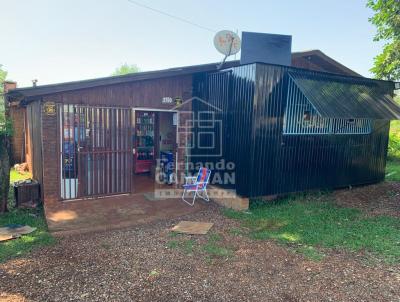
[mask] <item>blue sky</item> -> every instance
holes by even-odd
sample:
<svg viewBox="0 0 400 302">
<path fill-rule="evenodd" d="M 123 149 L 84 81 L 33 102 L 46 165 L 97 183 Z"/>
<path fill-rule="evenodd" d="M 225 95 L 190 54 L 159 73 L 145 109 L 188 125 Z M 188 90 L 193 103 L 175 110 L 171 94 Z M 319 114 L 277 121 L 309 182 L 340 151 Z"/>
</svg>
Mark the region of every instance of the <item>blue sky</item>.
<svg viewBox="0 0 400 302">
<path fill-rule="evenodd" d="M 2 41 L 0 49 L 0 63 L 9 73 L 9 78 L 17 81 L 20 87 L 30 85 L 32 79 L 39 79 L 38 84 L 45 84 L 99 77 L 110 75 L 121 63 L 137 64 L 142 70 L 154 70 L 172 67 L 220 61 L 222 56 L 214 49 L 212 32 L 197 28 L 135 5 L 125 0 L 0 0 L 2 15 L 0 22 L 2 30 Z M 313 0 L 293 1 L 289 0 L 239 1 L 231 1 L 137 0 L 147 5 L 216 30 L 227 29 L 242 31 L 252 31 L 293 35 L 292 51 L 319 49 L 343 64 L 365 76 L 371 76 L 370 70 L 374 56 L 380 52 L 382 44 L 372 41 L 376 29 L 367 21 L 373 12 L 365 6 L 366 0 Z"/>
</svg>

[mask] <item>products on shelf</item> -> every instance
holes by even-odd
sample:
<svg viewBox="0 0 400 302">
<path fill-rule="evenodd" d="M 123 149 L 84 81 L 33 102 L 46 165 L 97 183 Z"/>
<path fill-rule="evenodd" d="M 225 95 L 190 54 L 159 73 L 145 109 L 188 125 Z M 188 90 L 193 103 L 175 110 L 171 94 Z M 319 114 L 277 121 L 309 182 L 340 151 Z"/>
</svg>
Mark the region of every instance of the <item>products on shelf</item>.
<svg viewBox="0 0 400 302">
<path fill-rule="evenodd" d="M 152 112 L 147 112 L 137 111 L 136 114 L 136 157 L 135 159 L 136 163 L 135 168 L 135 172 L 138 173 L 149 172 L 151 168 L 152 163 L 154 159 L 154 128 L 155 114 Z"/>
</svg>

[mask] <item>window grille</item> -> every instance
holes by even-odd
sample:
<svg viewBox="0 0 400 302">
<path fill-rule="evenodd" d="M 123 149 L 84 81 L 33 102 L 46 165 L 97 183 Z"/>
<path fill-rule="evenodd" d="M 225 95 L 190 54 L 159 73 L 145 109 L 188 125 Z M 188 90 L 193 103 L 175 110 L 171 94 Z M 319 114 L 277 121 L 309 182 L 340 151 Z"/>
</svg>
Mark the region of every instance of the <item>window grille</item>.
<svg viewBox="0 0 400 302">
<path fill-rule="evenodd" d="M 370 119 L 344 119 L 322 118 L 317 112 L 312 105 L 295 84 L 291 78 L 289 78 L 289 88 L 287 100 L 287 104 L 284 116 L 283 134 L 292 135 L 305 135 L 340 134 L 369 134 L 371 131 L 372 124 Z"/>
</svg>

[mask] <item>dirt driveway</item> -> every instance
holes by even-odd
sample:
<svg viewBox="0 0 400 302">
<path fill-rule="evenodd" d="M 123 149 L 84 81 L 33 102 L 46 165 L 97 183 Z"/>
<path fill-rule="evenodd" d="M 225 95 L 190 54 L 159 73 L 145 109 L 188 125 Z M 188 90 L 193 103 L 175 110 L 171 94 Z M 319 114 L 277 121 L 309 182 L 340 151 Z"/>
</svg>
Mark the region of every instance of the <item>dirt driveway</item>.
<svg viewBox="0 0 400 302">
<path fill-rule="evenodd" d="M 224 217 L 216 206 L 211 206 L 207 210 L 185 216 L 184 220 L 210 221 L 215 223 L 211 235 L 216 233 L 234 254 L 227 256 L 211 257 L 200 248 L 206 244 L 206 237 L 181 235 L 173 236 L 168 230 L 181 219 L 159 222 L 131 229 L 83 235 L 61 239 L 57 245 L 37 250 L 25 257 L 9 261 L 0 265 L 0 301 L 400 301 L 400 265 L 391 266 L 363 261 L 362 255 L 338 251 L 329 254 L 321 261 L 311 261 L 285 247 L 270 241 L 258 241 L 239 236 L 235 232 L 237 222 Z M 176 242 L 184 240 L 185 245 L 179 247 Z M 397 193 L 393 191 L 390 196 L 395 198 Z M 344 199 L 342 191 L 340 199 Z"/>
</svg>

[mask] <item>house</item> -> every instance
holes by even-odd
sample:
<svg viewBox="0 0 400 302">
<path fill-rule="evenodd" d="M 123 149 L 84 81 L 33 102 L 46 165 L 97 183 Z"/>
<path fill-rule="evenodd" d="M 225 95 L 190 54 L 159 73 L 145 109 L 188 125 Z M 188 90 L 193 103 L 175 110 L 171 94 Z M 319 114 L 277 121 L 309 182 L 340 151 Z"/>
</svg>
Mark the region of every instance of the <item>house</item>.
<svg viewBox="0 0 400 302">
<path fill-rule="evenodd" d="M 176 177 L 192 172 L 197 162 L 220 165 L 220 173 L 229 173 L 227 182 L 220 179 L 216 184 L 227 189 L 234 189 L 238 195 L 246 198 L 314 189 L 334 188 L 383 181 L 388 141 L 389 121 L 400 117 L 400 109 L 392 100 L 394 83 L 364 78 L 318 50 L 304 52 L 292 53 L 291 66 L 287 66 L 256 62 L 244 65 L 237 61 L 227 61 L 221 69 L 215 63 L 65 83 L 22 88 L 16 88 L 14 83 L 6 83 L 5 91 L 9 106 L 9 113 L 14 121 L 13 158 L 16 162 L 27 161 L 34 178 L 40 182 L 43 202 L 47 205 L 73 199 L 84 199 L 128 193 L 144 192 L 155 179 L 160 168 L 157 161 L 163 153 L 171 156 Z"/>
</svg>

